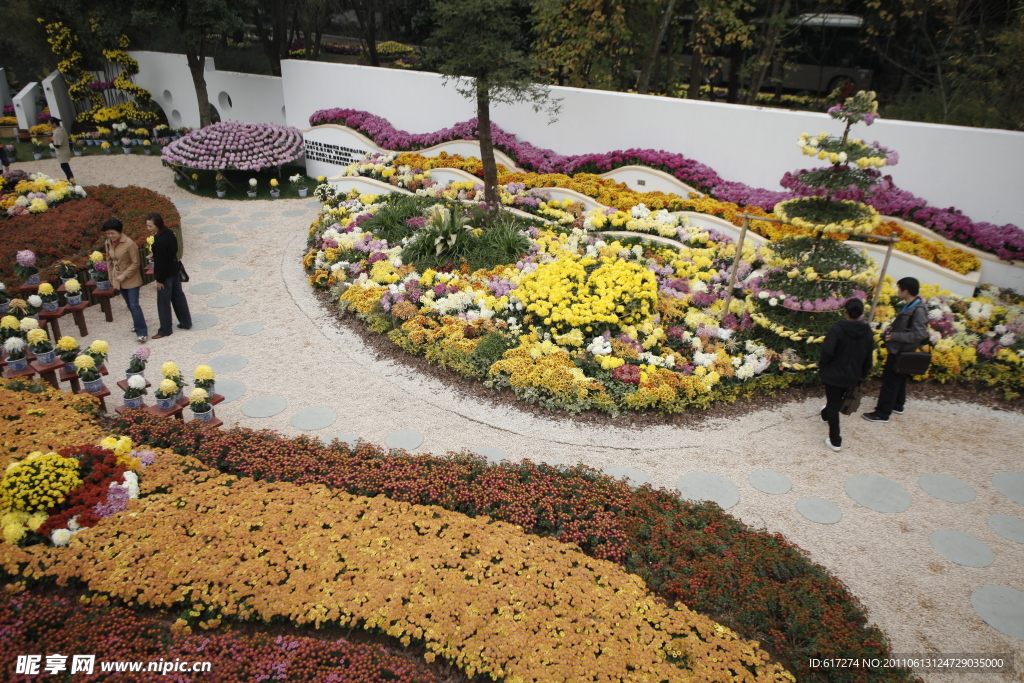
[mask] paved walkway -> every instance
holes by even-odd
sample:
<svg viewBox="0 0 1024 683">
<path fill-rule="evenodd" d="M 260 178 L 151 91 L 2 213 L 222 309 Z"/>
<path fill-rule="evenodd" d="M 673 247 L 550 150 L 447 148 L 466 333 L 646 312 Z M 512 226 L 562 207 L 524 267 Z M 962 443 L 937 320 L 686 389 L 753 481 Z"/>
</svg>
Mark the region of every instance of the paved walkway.
<svg viewBox="0 0 1024 683">
<path fill-rule="evenodd" d="M 548 462 L 581 463 L 697 498 L 713 498 L 749 525 L 784 534 L 842 579 L 867 607 L 871 620 L 886 631 L 896 653 L 1013 653 L 1024 671 L 1024 464 L 1021 457 L 1024 416 L 965 404 L 908 400 L 907 413 L 884 425 L 846 418 L 843 451 L 835 454 L 823 446 L 827 430 L 817 415 L 822 400 L 797 401 L 693 429 L 664 426 L 635 431 L 538 418 L 514 409 L 491 406 L 453 392 L 388 361 L 377 361 L 356 336 L 335 326 L 306 283 L 300 263 L 308 227 L 319 209 L 315 200 L 231 201 L 196 198 L 177 188 L 158 159 L 132 155 L 112 161 L 98 156 L 73 160 L 81 183 L 140 184 L 172 197 L 183 216 L 185 264 L 192 278 L 186 289 L 196 326 L 151 343 L 151 380 L 163 361 L 176 360 L 189 380 L 194 366 L 207 362 L 217 371 L 217 391 L 230 399 L 216 410 L 227 426 L 270 428 L 285 434 L 368 441 L 423 452 L 474 450 L 493 460 L 531 458 Z M 97 308 L 88 310 L 90 331 L 111 343 L 112 377 L 134 348 L 127 311 L 115 301 L 115 323 L 104 323 Z M 923 675 L 927 681 L 1012 681 L 1015 675 Z M 156 328 L 155 288 L 145 287 L 141 299 L 153 332 Z M 27 170 L 56 171 L 55 161 L 18 164 Z"/>
</svg>

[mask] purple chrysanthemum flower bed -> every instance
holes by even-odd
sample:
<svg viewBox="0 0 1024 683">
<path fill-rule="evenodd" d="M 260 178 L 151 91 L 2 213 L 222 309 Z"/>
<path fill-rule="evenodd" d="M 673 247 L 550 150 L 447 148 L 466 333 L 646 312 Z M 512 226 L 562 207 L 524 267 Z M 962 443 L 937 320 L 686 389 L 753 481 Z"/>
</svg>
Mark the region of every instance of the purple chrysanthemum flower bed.
<svg viewBox="0 0 1024 683">
<path fill-rule="evenodd" d="M 302 132 L 297 128 L 273 124 L 259 123 L 221 122 L 199 129 L 164 147 L 163 157 L 167 162 L 181 164 L 189 169 L 208 170 L 229 170 L 258 171 L 282 165 L 295 160 L 303 154 L 304 149 Z"/>
<path fill-rule="evenodd" d="M 683 182 L 721 201 L 756 206 L 770 212 L 778 202 L 810 194 L 805 188 L 798 187 L 795 178 L 800 172 L 786 174 L 780 182 L 787 191 L 774 191 L 725 180 L 708 166 L 679 154 L 650 149 L 627 149 L 598 154 L 572 155 L 568 156 L 521 141 L 492 122 L 492 137 L 495 147 L 506 153 L 522 167 L 537 173 L 603 173 L 625 165 L 640 165 L 667 172 Z M 914 221 L 956 242 L 977 248 L 1003 259 L 1024 259 L 1024 231 L 1012 224 L 998 225 L 986 222 L 975 222 L 954 208 L 933 208 L 924 200 L 895 186 L 890 176 L 884 176 L 868 197 L 856 190 L 848 192 L 844 198 L 864 201 L 883 214 Z M 432 133 L 414 134 L 396 129 L 386 119 L 360 110 L 336 108 L 316 111 L 309 119 L 311 125 L 336 124 L 345 125 L 366 135 L 383 148 L 395 151 L 412 151 L 458 139 L 477 139 L 477 122 L 475 118 Z M 892 151 L 892 164 L 899 158 Z"/>
</svg>

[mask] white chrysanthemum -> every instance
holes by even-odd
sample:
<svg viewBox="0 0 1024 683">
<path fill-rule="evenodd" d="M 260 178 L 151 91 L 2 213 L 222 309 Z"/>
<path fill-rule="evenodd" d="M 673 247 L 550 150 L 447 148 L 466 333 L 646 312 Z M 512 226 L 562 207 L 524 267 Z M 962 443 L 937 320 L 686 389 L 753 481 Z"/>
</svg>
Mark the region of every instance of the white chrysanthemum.
<svg viewBox="0 0 1024 683">
<path fill-rule="evenodd" d="M 129 470 L 124 473 L 123 486 L 127 487 L 129 492 L 129 499 L 137 499 L 139 495 L 139 482 L 138 477 L 135 472 Z"/>
<path fill-rule="evenodd" d="M 27 297 L 27 302 L 30 306 L 38 308 L 42 306 L 42 298 L 38 295 L 34 294 Z"/>
<path fill-rule="evenodd" d="M 700 351 L 694 352 L 694 364 L 705 367 L 710 367 L 717 359 L 717 353 L 705 353 Z"/>
<path fill-rule="evenodd" d="M 753 368 L 749 365 L 743 364 L 736 368 L 735 373 L 736 378 L 743 380 L 749 379 L 753 377 L 755 373 Z"/>
<path fill-rule="evenodd" d="M 51 541 L 54 546 L 62 547 L 68 545 L 73 535 L 71 531 L 65 528 L 66 529 L 56 529 L 51 532 Z"/>
<path fill-rule="evenodd" d="M 80 530 L 80 527 L 77 521 L 78 515 L 73 516 L 68 522 L 67 528 L 72 532 L 76 532 Z"/>
<path fill-rule="evenodd" d="M 691 291 L 696 292 L 703 293 L 708 291 L 708 286 L 704 281 L 697 279 L 691 279 L 688 284 Z"/>
<path fill-rule="evenodd" d="M 999 338 L 999 343 L 1004 346 L 1009 346 L 1015 343 L 1016 339 L 1015 335 L 1011 333 L 1008 333 Z"/>
<path fill-rule="evenodd" d="M 25 340 L 20 337 L 9 337 L 4 343 L 4 349 L 10 353 L 20 351 L 25 348 L 26 344 Z"/>
<path fill-rule="evenodd" d="M 944 314 L 941 309 L 931 309 L 928 314 L 929 319 L 936 320 L 942 318 Z"/>
<path fill-rule="evenodd" d="M 645 218 L 651 213 L 649 209 L 642 203 L 641 203 L 634 206 L 631 211 L 631 215 L 635 218 Z"/>
<path fill-rule="evenodd" d="M 771 297 L 769 300 L 769 304 L 772 306 L 777 306 L 778 304 L 778 299 L 775 297 Z"/>
<path fill-rule="evenodd" d="M 128 380 L 128 386 L 133 389 L 144 389 L 146 385 L 146 381 L 144 377 L 140 375 L 132 375 Z"/>
</svg>

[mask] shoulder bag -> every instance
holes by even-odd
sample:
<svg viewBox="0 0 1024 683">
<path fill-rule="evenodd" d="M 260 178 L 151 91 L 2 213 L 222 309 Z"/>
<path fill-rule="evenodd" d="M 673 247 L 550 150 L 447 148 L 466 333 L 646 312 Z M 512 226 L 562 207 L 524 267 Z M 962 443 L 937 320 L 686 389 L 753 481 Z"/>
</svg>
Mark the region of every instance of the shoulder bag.
<svg viewBox="0 0 1024 683">
<path fill-rule="evenodd" d="M 899 374 L 912 375 L 922 375 L 926 374 L 931 363 L 931 352 L 916 351 L 900 352 L 897 357 L 895 362 L 894 371 Z M 913 313 L 907 319 L 907 330 L 910 330 L 913 320 Z"/>
<path fill-rule="evenodd" d="M 844 394 L 842 402 L 839 409 L 840 413 L 848 416 L 858 411 L 860 406 L 863 393 L 862 383 L 859 383 L 849 388 L 848 388 Z"/>
<path fill-rule="evenodd" d="M 189 282 L 190 278 L 182 263 L 178 260 L 178 264 L 180 279 L 180 281 L 185 283 Z"/>
</svg>

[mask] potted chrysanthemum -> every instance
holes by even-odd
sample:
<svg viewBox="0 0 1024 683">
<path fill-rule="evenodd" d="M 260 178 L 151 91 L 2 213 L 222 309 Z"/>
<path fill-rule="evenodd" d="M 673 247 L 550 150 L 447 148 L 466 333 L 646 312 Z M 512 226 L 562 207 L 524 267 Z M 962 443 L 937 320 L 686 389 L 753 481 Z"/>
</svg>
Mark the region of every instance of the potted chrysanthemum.
<svg viewBox="0 0 1024 683">
<path fill-rule="evenodd" d="M 26 298 L 27 310 L 27 317 L 35 318 L 38 322 L 38 315 L 42 309 L 43 304 L 43 300 L 41 296 L 37 294 L 31 294 Z"/>
<path fill-rule="evenodd" d="M 160 409 L 165 411 L 172 410 L 175 406 L 178 400 L 179 386 L 171 379 L 162 379 L 154 396 Z"/>
<path fill-rule="evenodd" d="M 58 295 L 53 287 L 50 283 L 41 283 L 38 289 L 38 293 L 42 304 L 41 309 L 45 312 L 51 313 L 56 311 L 59 304 Z"/>
<path fill-rule="evenodd" d="M 213 408 L 209 401 L 209 396 L 206 390 L 199 388 L 195 388 L 190 392 L 189 405 L 195 419 L 204 422 L 210 422 L 212 417 Z"/>
<path fill-rule="evenodd" d="M 29 285 L 34 285 L 40 283 L 39 270 L 36 266 L 36 256 L 32 250 L 22 250 L 17 252 L 16 257 L 16 263 L 14 267 L 16 275 L 24 280 L 24 284 Z"/>
<path fill-rule="evenodd" d="M 194 380 L 193 385 L 197 388 L 203 389 L 212 397 L 215 393 L 215 374 L 211 366 L 207 365 L 198 365 L 194 372 Z"/>
<path fill-rule="evenodd" d="M 71 279 L 76 279 L 78 276 L 78 269 L 73 262 L 67 260 L 63 260 L 58 267 L 58 276 L 64 284 Z"/>
<path fill-rule="evenodd" d="M 127 388 L 123 394 L 123 402 L 126 408 L 141 408 L 143 405 L 143 396 L 147 394 L 146 381 L 144 377 L 140 374 L 130 375 L 127 381 Z"/>
<path fill-rule="evenodd" d="M 70 373 L 76 370 L 74 363 L 75 359 L 82 354 L 77 342 L 73 337 L 65 335 L 58 339 L 56 347 L 56 354 L 65 364 L 64 370 Z"/>
<path fill-rule="evenodd" d="M 26 369 L 28 364 L 27 355 L 27 342 L 20 336 L 12 336 L 4 341 L 3 348 L 7 355 L 7 366 L 10 371 L 15 373 L 20 372 Z"/>
<path fill-rule="evenodd" d="M 217 172 L 215 179 L 216 193 L 218 198 L 225 198 L 228 187 L 228 182 L 226 177 L 221 172 Z"/>
<path fill-rule="evenodd" d="M 9 306 L 10 299 L 5 285 L 0 281 L 0 315 L 6 314 Z"/>
<path fill-rule="evenodd" d="M 253 198 L 257 197 L 257 188 L 258 182 L 256 178 L 249 178 L 249 188 L 250 188 L 247 192 L 248 197 Z"/>
<path fill-rule="evenodd" d="M 145 370 L 148 359 L 150 355 L 150 350 L 145 346 L 139 346 L 132 355 L 130 359 L 129 366 L 125 371 L 127 379 L 131 379 L 134 376 L 142 376 Z"/>
<path fill-rule="evenodd" d="M 176 363 L 169 361 L 162 364 L 161 369 L 161 373 L 164 379 L 168 379 L 174 382 L 178 388 L 177 395 L 179 399 L 182 397 L 182 390 L 187 383 L 184 380 L 181 372 Z"/>
<path fill-rule="evenodd" d="M 296 186 L 299 197 L 306 197 L 308 192 L 308 187 L 306 183 L 306 177 L 300 173 L 289 177 L 289 182 Z"/>
<path fill-rule="evenodd" d="M 279 183 L 277 179 L 271 178 L 270 183 L 271 187 L 270 194 L 272 198 L 279 198 L 280 194 Z"/>
<path fill-rule="evenodd" d="M 77 279 L 78 278 L 71 278 L 64 283 L 66 294 L 65 296 L 66 304 L 70 306 L 79 306 L 82 302 L 82 298 L 81 285 Z"/>
<path fill-rule="evenodd" d="M 55 359 L 55 354 L 53 345 L 49 340 L 48 333 L 44 330 L 38 328 L 29 331 L 27 334 L 27 339 L 29 347 L 36 356 L 36 360 L 43 366 L 48 366 L 54 363 Z"/>
<path fill-rule="evenodd" d="M 192 173 L 190 179 L 190 188 L 193 192 L 198 190 L 199 186 L 199 175 L 196 173 Z"/>
<path fill-rule="evenodd" d="M 109 345 L 106 341 L 100 340 L 94 340 L 85 351 L 85 354 L 93 357 L 96 367 L 102 367 L 108 357 L 109 349 Z"/>
<path fill-rule="evenodd" d="M 14 315 L 4 315 L 0 320 L 0 344 L 9 338 L 15 336 L 22 336 L 20 328 L 20 321 Z"/>
<path fill-rule="evenodd" d="M 74 362 L 77 373 L 82 381 L 84 390 L 89 393 L 97 393 L 101 391 L 103 387 L 102 377 L 93 356 L 86 353 L 75 358 Z"/>
</svg>

